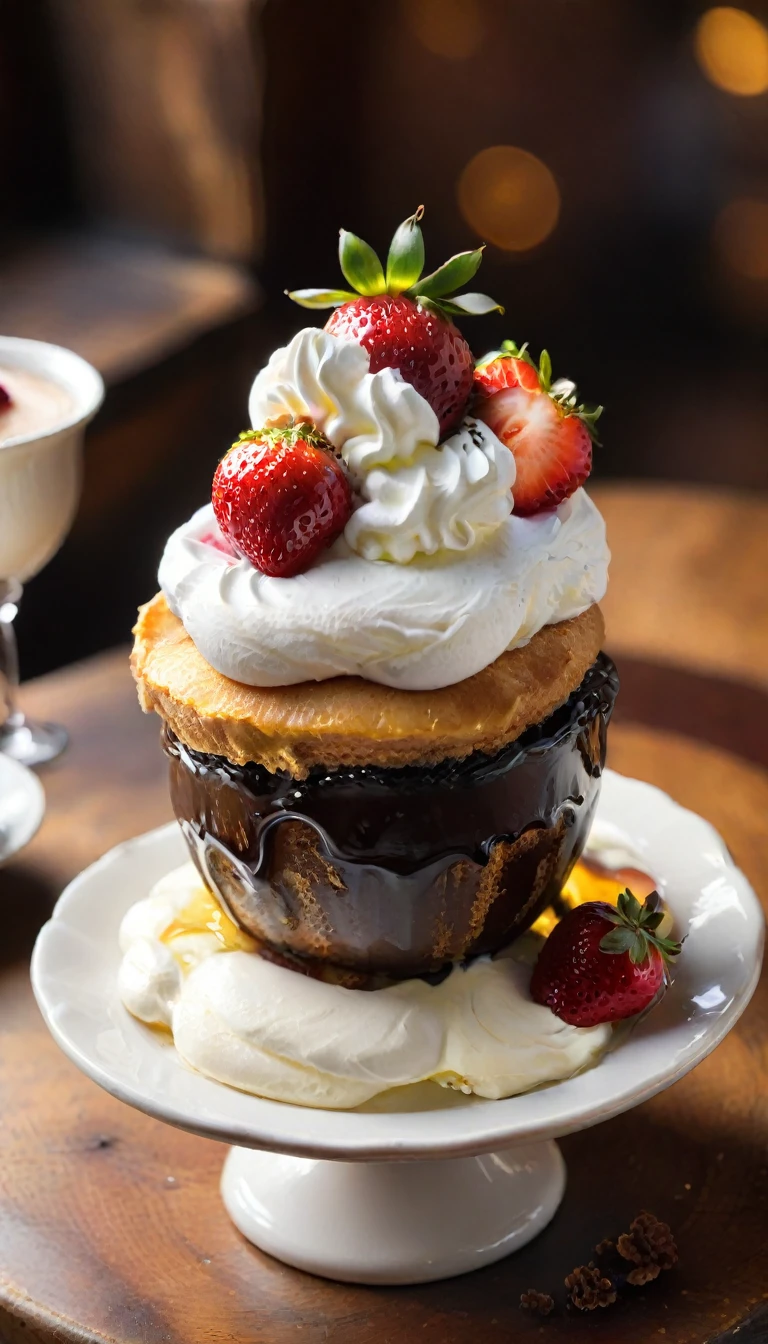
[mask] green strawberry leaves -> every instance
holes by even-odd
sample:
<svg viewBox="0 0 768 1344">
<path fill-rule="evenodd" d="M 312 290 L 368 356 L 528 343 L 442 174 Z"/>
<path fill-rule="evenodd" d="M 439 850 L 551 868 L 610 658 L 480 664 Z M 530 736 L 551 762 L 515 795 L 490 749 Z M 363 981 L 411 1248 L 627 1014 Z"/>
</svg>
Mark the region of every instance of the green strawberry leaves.
<svg viewBox="0 0 768 1344">
<path fill-rule="evenodd" d="M 321 309 L 338 306 L 347 302 L 354 301 L 359 295 L 346 291 L 315 288 L 310 288 L 294 291 L 284 291 L 288 297 L 301 306 L 310 309 Z"/>
<path fill-rule="evenodd" d="M 420 207 L 400 225 L 393 236 L 387 259 L 386 276 L 376 252 L 363 240 L 345 229 L 340 230 L 339 257 L 341 270 L 351 290 L 315 288 L 284 292 L 294 301 L 305 308 L 316 309 L 334 307 L 354 301 L 360 296 L 402 295 L 446 317 L 457 316 L 482 315 L 495 311 L 504 312 L 503 307 L 484 294 L 471 292 L 458 294 L 454 292 L 473 279 L 482 260 L 484 245 L 477 249 L 457 254 L 431 274 L 420 280 L 425 258 L 423 237 L 420 225 L 425 207 Z"/>
<path fill-rule="evenodd" d="M 419 223 L 424 213 L 424 208 L 421 204 L 415 213 L 403 222 L 396 231 L 392 239 L 387 260 L 386 279 L 386 287 L 389 294 L 395 295 L 407 290 L 418 281 L 424 267 L 425 255 L 423 236 Z"/>
<path fill-rule="evenodd" d="M 616 909 L 604 912 L 604 918 L 615 926 L 600 940 L 600 950 L 612 955 L 629 953 L 630 961 L 635 965 L 642 965 L 649 959 L 652 948 L 659 952 L 665 964 L 681 952 L 682 944 L 657 932 L 665 917 L 658 892 L 653 891 L 642 904 L 627 887 L 618 897 Z"/>
<path fill-rule="evenodd" d="M 386 282 L 380 260 L 372 248 L 361 239 L 349 231 L 341 229 L 339 239 L 339 259 L 342 272 L 346 280 L 358 294 L 365 296 L 374 296 L 386 292 Z"/>
<path fill-rule="evenodd" d="M 241 432 L 228 451 L 236 448 L 243 443 L 269 443 L 277 445 L 284 442 L 291 443 L 298 441 L 305 441 L 316 447 L 329 448 L 328 442 L 311 420 L 293 420 L 284 424 L 255 428 Z"/>
<path fill-rule="evenodd" d="M 475 250 L 456 254 L 434 272 L 415 283 L 412 288 L 411 297 L 435 299 L 452 294 L 456 289 L 470 281 L 475 275 L 481 263 L 484 247 Z"/>
<path fill-rule="evenodd" d="M 637 936 L 631 929 L 623 928 L 616 928 L 604 936 L 600 943 L 600 950 L 614 954 L 618 954 L 626 952 L 633 948 Z"/>
<path fill-rule="evenodd" d="M 467 293 L 435 300 L 427 299 L 426 302 L 421 294 L 417 297 L 427 307 L 433 307 L 450 316 L 483 315 L 496 311 L 503 315 L 504 308 L 488 296 L 480 293 Z"/>
<path fill-rule="evenodd" d="M 446 316 L 482 315 L 495 311 L 504 312 L 503 307 L 488 296 L 480 293 L 455 294 L 455 290 L 473 278 L 481 263 L 485 245 L 478 249 L 456 254 L 434 272 L 413 284 L 407 294 L 427 307 L 433 307 Z"/>
</svg>

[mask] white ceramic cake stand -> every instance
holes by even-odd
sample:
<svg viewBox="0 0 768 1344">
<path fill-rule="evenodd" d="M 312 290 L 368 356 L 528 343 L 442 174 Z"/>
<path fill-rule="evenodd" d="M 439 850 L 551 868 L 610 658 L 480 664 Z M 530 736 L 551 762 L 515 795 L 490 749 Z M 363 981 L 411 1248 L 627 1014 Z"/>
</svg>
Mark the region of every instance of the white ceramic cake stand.
<svg viewBox="0 0 768 1344">
<path fill-rule="evenodd" d="M 188 854 L 175 824 L 149 833 L 114 849 L 70 883 L 39 936 L 32 963 L 33 986 L 47 1024 L 62 1049 L 86 1074 L 116 1097 L 163 1121 L 232 1145 L 221 1180 L 224 1204 L 237 1226 L 257 1246 L 294 1266 L 335 1279 L 380 1284 L 428 1281 L 475 1269 L 524 1245 L 552 1219 L 564 1192 L 565 1168 L 554 1138 L 596 1124 L 640 1103 L 681 1078 L 719 1044 L 743 1011 L 756 987 L 762 956 L 763 916 L 755 894 L 712 826 L 646 784 L 606 772 L 598 814 L 656 880 L 686 941 L 673 989 L 598 1066 L 561 1083 L 504 1101 L 480 1101 L 427 1084 L 397 1092 L 354 1112 L 323 1111 L 262 1100 L 209 1080 L 184 1065 L 167 1039 L 130 1018 L 117 996 L 118 926 L 126 909 Z"/>
</svg>

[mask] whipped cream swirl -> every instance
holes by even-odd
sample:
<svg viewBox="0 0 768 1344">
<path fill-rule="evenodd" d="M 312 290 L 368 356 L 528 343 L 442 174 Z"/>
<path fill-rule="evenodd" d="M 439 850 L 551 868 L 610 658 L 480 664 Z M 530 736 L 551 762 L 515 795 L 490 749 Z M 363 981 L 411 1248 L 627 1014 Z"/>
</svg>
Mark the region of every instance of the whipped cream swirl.
<svg viewBox="0 0 768 1344">
<path fill-rule="evenodd" d="M 438 445 L 440 429 L 436 415 L 424 398 L 391 367 L 370 374 L 368 352 L 361 346 L 343 340 L 318 328 L 302 328 L 286 347 L 278 348 L 253 382 L 249 400 L 249 415 L 255 429 L 284 416 L 310 418 L 342 454 L 358 489 L 366 472 L 375 466 L 409 460 L 421 445 Z"/>
<path fill-rule="evenodd" d="M 467 419 L 457 432 L 438 448 L 423 446 L 416 451 L 410 462 L 395 471 L 377 467 L 367 473 L 361 490 L 365 501 L 355 512 L 346 527 L 345 538 L 352 549 L 368 560 L 391 560 L 405 565 L 420 553 L 432 555 L 441 550 L 464 551 L 482 537 L 483 530 L 499 527 L 510 516 L 515 468 L 514 456 L 483 422 Z"/>
<path fill-rule="evenodd" d="M 515 465 L 513 455 L 484 423 L 468 420 L 440 448 L 438 419 L 426 400 L 391 367 L 371 374 L 367 350 L 316 328 L 304 328 L 283 348 L 277 350 L 253 383 L 248 409 L 255 428 L 285 416 L 310 417 L 341 453 L 362 503 L 344 530 L 348 547 L 369 560 L 381 559 L 407 564 L 419 552 L 430 556 L 443 549 L 464 550 L 471 547 L 484 530 L 498 527 L 511 512 Z"/>
<path fill-rule="evenodd" d="M 583 489 L 556 509 L 529 518 L 511 515 L 464 551 L 445 549 L 437 556 L 418 555 L 407 565 L 370 560 L 354 552 L 342 535 L 307 572 L 288 579 L 266 577 L 245 560 L 229 558 L 215 543 L 223 544 L 210 505 L 203 508 L 169 538 L 160 567 L 159 581 L 169 604 L 206 660 L 223 675 L 252 686 L 278 686 L 348 674 L 401 689 L 428 690 L 457 683 L 486 667 L 508 649 L 524 645 L 545 625 L 577 616 L 605 594 L 609 556 L 602 517 Z"/>
<path fill-rule="evenodd" d="M 277 1100 L 325 1108 L 352 1108 L 391 1088 L 428 1080 L 486 1098 L 502 1098 L 566 1077 L 596 1060 L 610 1041 L 611 1027 L 573 1028 L 529 998 L 530 964 L 520 959 L 527 940 L 520 940 L 514 953 L 458 967 L 437 987 L 415 979 L 374 991 L 356 991 L 319 981 L 265 961 L 254 952 L 228 950 L 210 933 L 175 934 L 170 943 L 162 939 L 167 928 L 183 926 L 186 909 L 197 911 L 201 895 L 200 877 L 188 863 L 159 882 L 150 895 L 129 910 L 120 929 L 122 956 L 119 990 L 127 1009 L 142 1020 L 171 1028 L 178 1053 L 195 1069 L 233 1087 Z"/>
</svg>

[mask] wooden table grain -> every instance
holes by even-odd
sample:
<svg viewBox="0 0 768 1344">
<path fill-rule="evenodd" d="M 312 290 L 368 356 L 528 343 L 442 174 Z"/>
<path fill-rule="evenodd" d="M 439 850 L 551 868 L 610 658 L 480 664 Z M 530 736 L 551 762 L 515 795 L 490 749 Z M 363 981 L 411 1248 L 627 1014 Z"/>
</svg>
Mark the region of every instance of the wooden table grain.
<svg viewBox="0 0 768 1344">
<path fill-rule="evenodd" d="M 764 980 L 740 1024 L 712 1057 L 676 1086 L 626 1115 L 563 1142 L 570 1177 L 564 1204 L 548 1231 L 517 1255 L 460 1280 L 387 1290 L 331 1284 L 288 1268 L 251 1248 L 228 1222 L 216 1189 L 224 1150 L 215 1143 L 181 1133 L 124 1107 L 82 1076 L 56 1048 L 42 1024 L 28 985 L 28 959 L 35 936 L 65 882 L 111 845 L 171 817 L 155 721 L 140 715 L 121 649 L 26 687 L 29 708 L 66 721 L 73 737 L 67 757 L 43 773 L 49 811 L 37 839 L 0 874 L 0 1321 L 1 1344 L 106 1341 L 110 1344 L 322 1344 L 501 1344 L 509 1340 L 690 1344 L 729 1339 L 754 1344 L 768 1341 L 768 992 Z M 752 572 L 768 559 L 768 502 L 680 489 L 604 486 L 594 492 L 607 518 L 614 557 L 608 645 L 620 661 L 624 685 L 611 735 L 610 764 L 661 786 L 716 824 L 764 900 L 768 892 L 768 740 L 768 618 L 763 587 Z M 543 1321 L 519 1311 L 520 1292 L 530 1287 L 562 1294 L 562 1277 L 604 1237 L 621 1231 L 642 1206 L 671 1222 L 680 1243 L 680 1266 L 607 1311 L 578 1316 L 561 1311 Z M 712 582 L 722 599 L 712 607 Z"/>
</svg>

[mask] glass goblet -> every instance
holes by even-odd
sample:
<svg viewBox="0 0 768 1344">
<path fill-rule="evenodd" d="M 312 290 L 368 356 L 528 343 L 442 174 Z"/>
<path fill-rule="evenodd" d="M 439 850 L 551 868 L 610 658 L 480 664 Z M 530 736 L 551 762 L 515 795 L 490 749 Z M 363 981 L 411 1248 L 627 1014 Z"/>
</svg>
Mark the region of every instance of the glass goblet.
<svg viewBox="0 0 768 1344">
<path fill-rule="evenodd" d="M 0 750 L 25 765 L 36 765 L 55 758 L 67 744 L 66 730 L 56 725 L 31 722 L 18 708 L 19 665 L 13 624 L 24 582 L 38 573 L 58 550 L 73 521 L 80 493 L 83 432 L 104 399 L 103 379 L 91 365 L 71 351 L 39 341 L 0 336 L 0 384 L 5 372 L 13 393 L 14 376 L 29 395 L 0 414 Z M 59 417 L 41 414 L 36 424 L 35 387 L 45 390 L 55 389 L 60 406 Z"/>
</svg>

